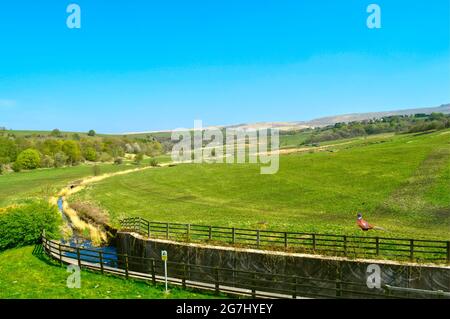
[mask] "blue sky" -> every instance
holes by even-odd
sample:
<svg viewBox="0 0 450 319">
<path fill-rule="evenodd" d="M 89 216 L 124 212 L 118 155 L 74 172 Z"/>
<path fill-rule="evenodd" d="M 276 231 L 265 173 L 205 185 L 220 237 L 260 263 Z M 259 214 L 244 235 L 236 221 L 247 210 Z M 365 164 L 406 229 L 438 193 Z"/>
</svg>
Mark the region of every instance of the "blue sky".
<svg viewBox="0 0 450 319">
<path fill-rule="evenodd" d="M 92 128 L 104 133 L 171 129 L 179 127 L 192 127 L 194 119 L 202 119 L 205 125 L 215 125 L 265 121 L 293 121 L 344 113 L 374 111 L 438 105 L 450 102 L 450 1 L 356 0 L 292 0 L 255 1 L 231 0 L 104 1 L 100 0 L 58 1 L 44 0 L 38 1 L 6 0 L 0 2 L 0 126 L 16 129 L 54 129 L 85 131 Z M 66 25 L 66 7 L 73 2 L 81 6 L 81 30 L 68 29 Z M 381 8 L 381 29 L 366 28 L 367 6 L 376 2 Z"/>
</svg>

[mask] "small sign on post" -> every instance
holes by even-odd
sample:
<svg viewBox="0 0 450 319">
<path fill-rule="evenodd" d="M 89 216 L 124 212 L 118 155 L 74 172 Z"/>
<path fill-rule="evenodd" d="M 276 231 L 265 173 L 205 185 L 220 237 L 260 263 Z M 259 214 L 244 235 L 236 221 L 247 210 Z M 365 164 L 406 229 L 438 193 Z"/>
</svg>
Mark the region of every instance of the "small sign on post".
<svg viewBox="0 0 450 319">
<path fill-rule="evenodd" d="M 161 258 L 164 262 L 164 266 L 165 280 L 165 290 L 167 294 L 168 292 L 168 286 L 167 269 L 167 265 L 168 255 L 166 250 L 162 250 L 161 253 Z"/>
</svg>

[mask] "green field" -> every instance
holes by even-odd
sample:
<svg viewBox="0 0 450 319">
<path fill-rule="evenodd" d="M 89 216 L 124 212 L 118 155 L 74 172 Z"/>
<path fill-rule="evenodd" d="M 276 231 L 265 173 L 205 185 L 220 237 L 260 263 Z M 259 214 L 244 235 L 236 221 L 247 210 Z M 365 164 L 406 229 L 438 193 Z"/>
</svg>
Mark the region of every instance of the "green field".
<svg viewBox="0 0 450 319">
<path fill-rule="evenodd" d="M 70 200 L 91 200 L 107 209 L 116 225 L 119 219 L 126 216 L 140 216 L 150 220 L 256 228 L 262 224 L 268 229 L 354 234 L 364 234 L 355 227 L 355 214 L 360 211 L 369 222 L 382 227 L 388 231 L 375 231 L 378 235 L 449 239 L 450 219 L 450 172 L 450 130 L 428 134 L 384 135 L 367 139 L 352 139 L 347 143 L 343 140 L 327 151 L 305 152 L 281 156 L 279 173 L 272 175 L 259 175 L 259 165 L 241 164 L 185 164 L 174 167 L 158 168 L 142 172 L 112 177 L 89 187 Z"/>
<path fill-rule="evenodd" d="M 64 299 L 69 298 L 73 299 L 86 298 L 105 299 L 112 298 L 149 299 L 172 298 L 218 298 L 210 294 L 204 294 L 177 288 L 170 288 L 169 294 L 165 294 L 163 286 L 154 286 L 143 282 L 123 279 L 118 277 L 109 276 L 87 271 L 81 271 L 81 288 L 67 288 L 67 278 L 70 274 L 66 269 L 43 255 L 32 254 L 33 250 L 32 246 L 20 248 L 12 249 L 0 253 L 0 298 L 12 298 L 16 299 L 27 298 L 36 298 L 40 299 L 51 298 Z"/>
<path fill-rule="evenodd" d="M 84 177 L 93 176 L 93 169 L 92 165 L 80 165 L 71 167 L 44 169 L 39 169 L 31 171 L 26 171 L 18 173 L 11 173 L 0 176 L 0 207 L 5 206 L 19 200 L 19 201 L 29 197 L 46 197 L 54 194 L 68 183 Z M 127 165 L 99 164 L 100 169 L 100 173 L 108 173 L 126 169 L 134 168 L 136 166 Z"/>
</svg>

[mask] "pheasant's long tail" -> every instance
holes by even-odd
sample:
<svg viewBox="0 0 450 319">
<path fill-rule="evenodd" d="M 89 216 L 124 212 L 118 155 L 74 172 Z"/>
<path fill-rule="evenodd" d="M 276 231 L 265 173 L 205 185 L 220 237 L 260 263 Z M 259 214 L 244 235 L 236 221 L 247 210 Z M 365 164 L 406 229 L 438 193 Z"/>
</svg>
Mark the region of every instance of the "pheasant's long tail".
<svg viewBox="0 0 450 319">
<path fill-rule="evenodd" d="M 373 229 L 376 230 L 388 231 L 388 230 L 382 227 L 378 226 L 373 226 Z"/>
</svg>

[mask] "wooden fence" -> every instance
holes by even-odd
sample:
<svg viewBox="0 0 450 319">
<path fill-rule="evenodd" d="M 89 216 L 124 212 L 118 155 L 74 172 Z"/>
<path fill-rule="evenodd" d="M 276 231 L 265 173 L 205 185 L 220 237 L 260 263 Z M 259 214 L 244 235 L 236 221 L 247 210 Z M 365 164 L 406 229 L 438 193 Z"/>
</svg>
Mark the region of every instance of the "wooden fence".
<svg viewBox="0 0 450 319">
<path fill-rule="evenodd" d="M 439 291 L 409 290 L 404 288 L 384 286 L 380 289 L 368 289 L 365 283 L 348 282 L 337 279 L 331 280 L 248 271 L 172 262 L 168 261 L 168 282 L 173 285 L 211 291 L 242 296 L 250 296 L 254 298 L 405 298 L 422 298 L 427 297 L 450 298 L 450 293 Z M 164 281 L 164 261 L 143 257 L 131 256 L 124 254 L 106 253 L 101 250 L 69 246 L 42 236 L 42 247 L 47 255 L 63 264 L 74 264 L 84 268 L 129 278 L 147 281 L 154 284 Z"/>
<path fill-rule="evenodd" d="M 182 241 L 193 241 L 217 243 L 225 243 L 233 245 L 239 245 L 254 248 L 261 248 L 299 252 L 307 252 L 359 258 L 381 258 L 422 262 L 443 263 L 450 263 L 450 241 L 397 238 L 340 235 L 294 232 L 286 232 L 237 228 L 229 227 L 157 222 L 149 221 L 139 217 L 132 217 L 121 220 L 121 231 L 132 231 L 148 237 L 159 238 Z"/>
</svg>

